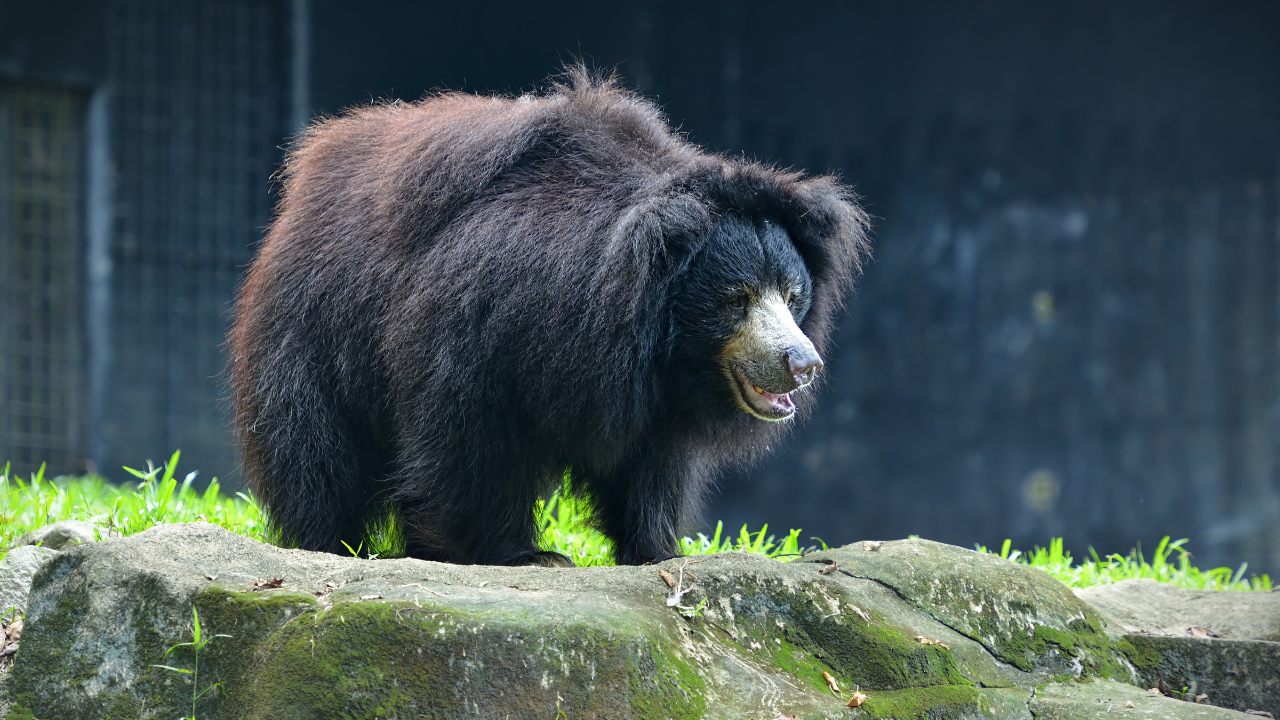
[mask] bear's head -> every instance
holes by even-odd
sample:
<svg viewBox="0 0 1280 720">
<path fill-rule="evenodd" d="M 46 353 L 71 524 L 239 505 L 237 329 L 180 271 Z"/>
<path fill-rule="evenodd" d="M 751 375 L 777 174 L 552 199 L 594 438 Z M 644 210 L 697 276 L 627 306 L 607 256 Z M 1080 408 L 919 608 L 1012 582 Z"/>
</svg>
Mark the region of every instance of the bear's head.
<svg viewBox="0 0 1280 720">
<path fill-rule="evenodd" d="M 690 376 L 702 382 L 698 393 L 715 395 L 718 405 L 768 421 L 791 419 L 797 408 L 791 394 L 810 386 L 824 362 L 800 326 L 813 302 L 813 279 L 785 228 L 764 218 L 750 219 L 728 214 L 722 217 L 691 259 L 677 288 L 675 307 L 676 348 Z"/>
</svg>

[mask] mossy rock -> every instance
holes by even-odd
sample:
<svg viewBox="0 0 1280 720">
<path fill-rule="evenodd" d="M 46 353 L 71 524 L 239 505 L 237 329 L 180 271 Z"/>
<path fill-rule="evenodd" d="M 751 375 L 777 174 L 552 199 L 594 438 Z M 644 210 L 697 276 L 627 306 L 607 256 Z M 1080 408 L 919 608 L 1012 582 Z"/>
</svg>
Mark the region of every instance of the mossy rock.
<svg viewBox="0 0 1280 720">
<path fill-rule="evenodd" d="M 1040 625 L 1013 624 L 1030 636 L 1021 654 L 1030 670 L 1019 669 L 988 649 L 1005 647 L 990 634 L 1004 632 L 1004 605 L 996 605 L 990 624 L 962 625 L 942 603 L 990 596 L 1002 573 L 1026 571 L 1007 563 L 967 580 L 956 569 L 962 549 L 906 543 L 909 556 L 932 558 L 939 584 L 959 583 L 960 589 L 917 592 L 902 578 L 923 577 L 930 570 L 887 544 L 889 563 L 858 563 L 851 548 L 832 552 L 842 571 L 822 573 L 824 562 L 783 563 L 739 553 L 669 561 L 659 567 L 578 569 L 463 567 L 407 559 L 371 561 L 268 547 L 204 523 L 164 527 L 76 549 L 49 561 L 35 577 L 18 661 L 0 689 L 10 717 L 50 720 L 189 717 L 197 691 L 196 716 L 204 718 L 646 718 L 969 718 L 1030 718 L 1031 689 L 1067 659 L 1094 658 L 1108 648 L 1075 641 L 1079 606 L 1055 606 L 1057 595 L 1037 586 L 1027 603 Z M 192 640 L 192 607 L 199 612 L 203 640 L 198 677 L 163 668 L 195 669 L 191 647 L 168 648 Z M 693 585 L 674 608 L 660 570 Z M 869 697 L 859 709 L 846 707 L 855 684 Z"/>
<path fill-rule="evenodd" d="M 903 600 L 954 631 L 981 644 L 994 657 L 1023 671 L 1050 677 L 1068 675 L 1076 678 L 1111 677 L 1127 679 L 1128 673 L 1106 635 L 1104 622 L 1097 612 L 1047 573 L 990 555 L 925 540 L 913 539 L 880 543 L 860 543 L 804 557 L 801 562 L 824 564 L 836 562 L 841 576 L 877 582 L 889 588 Z"/>
</svg>

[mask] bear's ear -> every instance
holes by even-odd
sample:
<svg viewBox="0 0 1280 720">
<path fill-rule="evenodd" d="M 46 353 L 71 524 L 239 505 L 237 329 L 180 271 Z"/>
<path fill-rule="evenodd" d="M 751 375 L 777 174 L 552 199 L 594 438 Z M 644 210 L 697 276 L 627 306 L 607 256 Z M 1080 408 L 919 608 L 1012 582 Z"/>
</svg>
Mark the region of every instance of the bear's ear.
<svg viewBox="0 0 1280 720">
<path fill-rule="evenodd" d="M 714 224 L 712 209 L 700 198 L 683 192 L 650 199 L 629 209 L 618 226 L 617 236 L 622 246 L 628 248 L 636 261 L 647 267 L 669 269 L 685 264 L 705 240 Z"/>
<path fill-rule="evenodd" d="M 786 184 L 783 189 L 785 216 L 783 221 L 817 283 L 833 285 L 837 295 L 843 295 L 860 273 L 862 265 L 870 256 L 870 246 L 868 237 L 869 217 L 857 202 L 857 195 L 830 176 L 817 176 Z"/>
</svg>

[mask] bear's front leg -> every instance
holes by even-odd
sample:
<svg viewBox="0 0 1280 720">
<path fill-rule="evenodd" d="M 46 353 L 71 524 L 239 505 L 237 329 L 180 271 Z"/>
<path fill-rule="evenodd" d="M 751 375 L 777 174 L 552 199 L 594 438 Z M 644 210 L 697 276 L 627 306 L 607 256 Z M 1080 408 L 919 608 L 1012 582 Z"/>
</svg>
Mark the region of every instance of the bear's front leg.
<svg viewBox="0 0 1280 720">
<path fill-rule="evenodd" d="M 406 533 L 408 556 L 420 559 L 462 564 L 562 567 L 573 567 L 573 562 L 562 554 L 541 550 L 538 545 L 539 529 L 533 511 L 539 484 L 531 479 L 548 474 L 540 467 L 523 465 L 499 454 L 459 453 L 426 465 L 434 472 L 415 466 L 402 469 L 392 484 L 400 489 L 392 498 L 400 507 Z"/>
<path fill-rule="evenodd" d="M 686 510 L 700 495 L 704 480 L 687 462 L 663 454 L 652 448 L 633 461 L 624 463 L 612 473 L 596 478 L 587 478 L 587 490 L 595 501 L 594 517 L 601 530 L 615 542 L 615 561 L 620 565 L 637 565 L 665 560 L 680 555 L 678 539 Z"/>
</svg>

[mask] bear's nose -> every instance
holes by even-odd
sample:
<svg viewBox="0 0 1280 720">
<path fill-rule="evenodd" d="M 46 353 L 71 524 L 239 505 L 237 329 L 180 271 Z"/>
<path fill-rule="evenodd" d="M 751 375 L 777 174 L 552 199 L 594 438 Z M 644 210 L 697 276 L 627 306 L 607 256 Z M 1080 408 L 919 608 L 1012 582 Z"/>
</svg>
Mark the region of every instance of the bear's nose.
<svg viewBox="0 0 1280 720">
<path fill-rule="evenodd" d="M 810 348 L 792 348 L 786 352 L 787 367 L 797 386 L 803 386 L 812 382 L 817 372 L 825 365 L 814 349 Z"/>
</svg>

